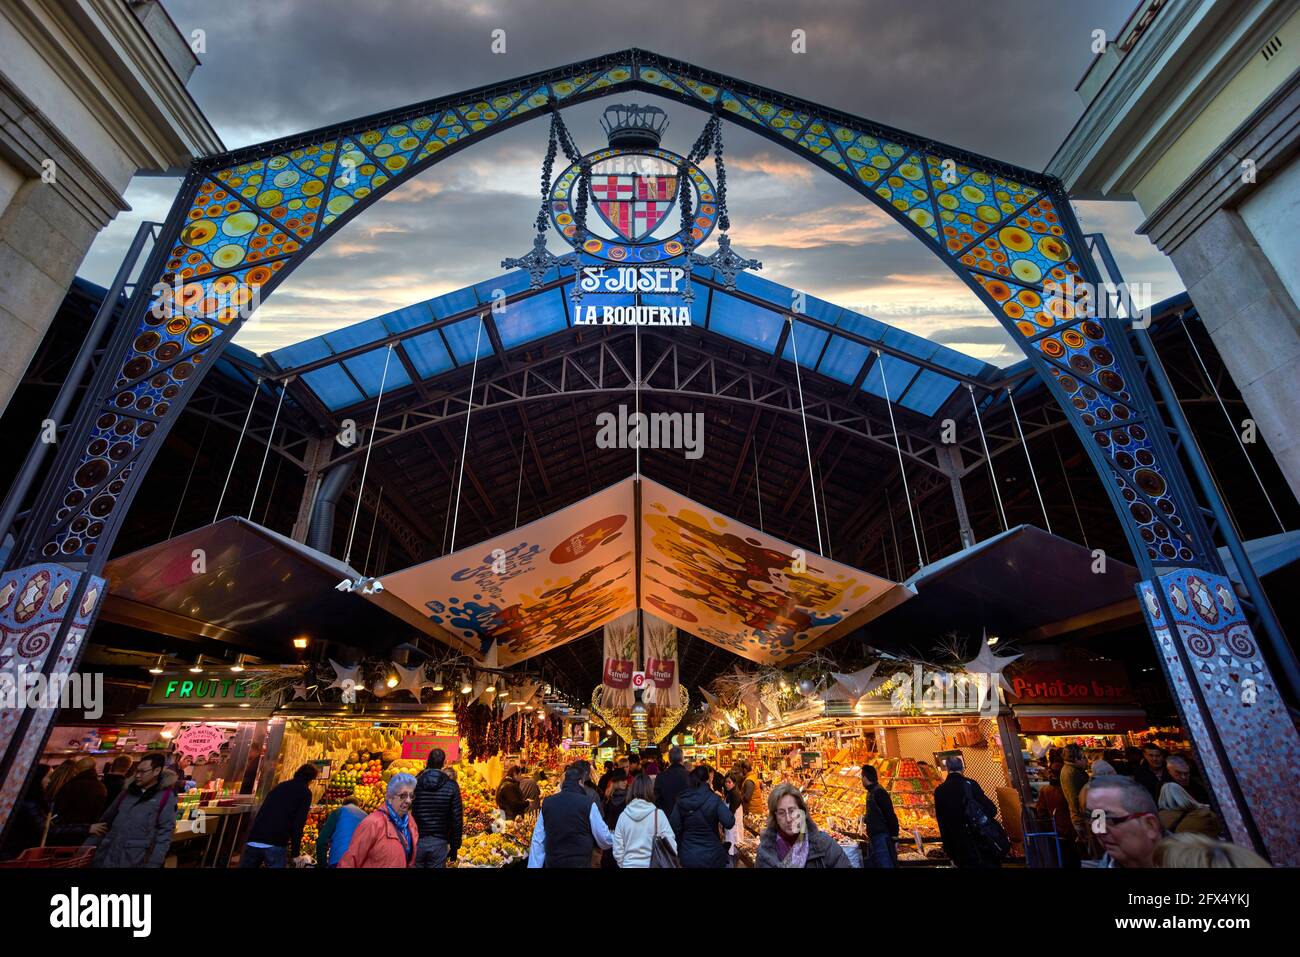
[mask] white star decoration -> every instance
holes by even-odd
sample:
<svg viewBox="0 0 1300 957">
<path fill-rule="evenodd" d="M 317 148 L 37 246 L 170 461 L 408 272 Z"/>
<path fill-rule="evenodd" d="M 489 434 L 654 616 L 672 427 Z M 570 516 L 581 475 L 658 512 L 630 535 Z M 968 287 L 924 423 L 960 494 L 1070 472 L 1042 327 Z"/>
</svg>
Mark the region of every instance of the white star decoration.
<svg viewBox="0 0 1300 957">
<path fill-rule="evenodd" d="M 335 673 L 335 678 L 328 688 L 339 688 L 345 691 L 351 690 L 358 687 L 362 684 L 359 666 L 344 667 L 332 659 L 328 660 Z"/>
<path fill-rule="evenodd" d="M 291 686 L 293 693 L 292 700 L 307 700 L 308 687 L 305 681 L 301 681 Z"/>
<path fill-rule="evenodd" d="M 887 681 L 887 677 L 875 678 L 874 675 L 879 666 L 879 661 L 868 667 L 851 674 L 832 673 L 832 677 L 836 683 L 836 687 L 846 694 L 851 705 L 855 705 L 858 699 L 883 685 Z"/>
<path fill-rule="evenodd" d="M 399 677 L 399 683 L 392 691 L 407 691 L 419 702 L 423 688 L 433 688 L 433 682 L 427 679 L 424 665 L 408 668 L 393 662 L 393 666 Z"/>
<path fill-rule="evenodd" d="M 1004 668 L 1023 655 L 1019 654 L 999 657 L 995 656 L 985 634 L 979 654 L 963 666 L 968 674 L 983 674 L 996 677 L 996 683 L 990 680 L 990 685 L 1010 692 L 1010 686 L 1001 673 Z"/>
</svg>

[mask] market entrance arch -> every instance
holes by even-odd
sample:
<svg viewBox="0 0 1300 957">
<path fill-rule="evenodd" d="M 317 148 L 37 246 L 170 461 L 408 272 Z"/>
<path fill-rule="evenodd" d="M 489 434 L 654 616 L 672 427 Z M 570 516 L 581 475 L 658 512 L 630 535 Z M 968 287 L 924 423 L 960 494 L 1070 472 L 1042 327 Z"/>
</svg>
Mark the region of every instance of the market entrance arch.
<svg viewBox="0 0 1300 957">
<path fill-rule="evenodd" d="M 74 668 L 104 589 L 98 575 L 146 470 L 183 406 L 253 307 L 349 220 L 429 166 L 498 132 L 572 104 L 640 90 L 716 114 L 780 145 L 850 185 L 924 243 L 978 296 L 1019 343 L 1076 429 L 1120 519 L 1140 570 L 1155 583 L 1147 593 L 1147 613 L 1158 635 L 1197 626 L 1184 602 L 1171 605 L 1158 572 L 1193 568 L 1213 589 L 1224 576 L 1217 550 L 1117 318 L 1088 315 L 1101 279 L 1060 183 L 1052 178 L 648 52 L 633 49 L 200 160 L 190 168 L 140 282 L 156 294 L 134 296 L 17 540 L 5 573 L 11 599 L 0 625 L 16 627 L 13 596 L 36 573 L 67 598 L 46 625 L 50 633 L 34 664 L 48 672 Z M 1203 679 L 1180 641 L 1170 641 L 1165 656 L 1172 683 L 1187 691 L 1185 707 L 1198 714 L 1214 753 L 1205 762 L 1236 800 L 1235 832 L 1254 833 L 1249 805 L 1264 799 L 1245 795 L 1232 772 L 1242 717 L 1206 699 L 1215 678 Z M 30 761 L 31 713 L 3 728 L 1 818 L 26 775 L 8 773 Z M 1267 670 L 1252 643 L 1248 644 L 1278 707 L 1251 711 L 1245 738 L 1257 737 L 1286 716 Z M 1251 634 L 1237 607 L 1232 628 Z"/>
</svg>

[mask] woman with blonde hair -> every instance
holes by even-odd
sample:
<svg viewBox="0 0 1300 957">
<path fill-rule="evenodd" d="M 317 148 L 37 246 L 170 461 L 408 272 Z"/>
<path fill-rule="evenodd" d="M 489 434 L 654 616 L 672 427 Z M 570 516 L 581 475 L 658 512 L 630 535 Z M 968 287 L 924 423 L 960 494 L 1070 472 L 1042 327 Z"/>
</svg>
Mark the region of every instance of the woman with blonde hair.
<svg viewBox="0 0 1300 957">
<path fill-rule="evenodd" d="M 1158 816 L 1162 826 L 1168 834 L 1198 834 L 1210 838 L 1216 838 L 1222 830 L 1217 817 L 1211 808 L 1196 801 L 1185 788 L 1173 781 L 1161 786 L 1158 803 Z"/>
<path fill-rule="evenodd" d="M 1156 845 L 1153 854 L 1154 866 L 1158 868 L 1270 868 L 1271 864 L 1249 849 L 1194 833 L 1180 833 L 1166 837 Z"/>
<path fill-rule="evenodd" d="M 768 795 L 768 812 L 767 824 L 760 838 L 755 867 L 762 868 L 848 868 L 852 866 L 844 852 L 830 835 L 818 828 L 811 818 L 802 792 L 792 784 L 782 783 L 774 787 Z"/>
</svg>

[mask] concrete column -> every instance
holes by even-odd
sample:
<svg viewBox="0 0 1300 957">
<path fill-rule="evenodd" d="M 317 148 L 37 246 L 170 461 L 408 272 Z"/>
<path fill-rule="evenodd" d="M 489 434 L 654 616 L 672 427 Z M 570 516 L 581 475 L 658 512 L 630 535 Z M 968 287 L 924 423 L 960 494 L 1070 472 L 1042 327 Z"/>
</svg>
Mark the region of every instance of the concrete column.
<svg viewBox="0 0 1300 957">
<path fill-rule="evenodd" d="M 1293 492 L 1300 499 L 1300 432 L 1295 426 L 1300 420 L 1300 390 L 1296 389 L 1296 365 L 1300 360 L 1300 311 L 1277 272 L 1236 210 L 1220 208 L 1170 254 L 1172 259 L 1224 363 L 1246 402 L 1260 435 L 1266 440 Z"/>
</svg>

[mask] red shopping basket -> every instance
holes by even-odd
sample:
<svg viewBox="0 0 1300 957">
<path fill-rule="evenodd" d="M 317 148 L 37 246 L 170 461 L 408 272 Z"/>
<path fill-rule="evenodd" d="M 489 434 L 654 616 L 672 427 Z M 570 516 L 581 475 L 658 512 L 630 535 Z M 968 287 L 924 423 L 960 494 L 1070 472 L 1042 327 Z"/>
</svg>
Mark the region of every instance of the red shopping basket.
<svg viewBox="0 0 1300 957">
<path fill-rule="evenodd" d="M 14 860 L 0 862 L 0 868 L 70 868 L 90 866 L 96 850 L 95 846 L 79 846 L 75 847 L 38 847 L 25 850 Z"/>
</svg>

